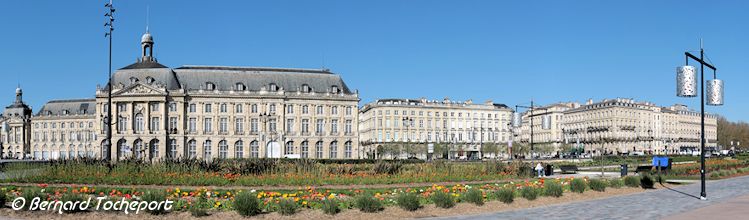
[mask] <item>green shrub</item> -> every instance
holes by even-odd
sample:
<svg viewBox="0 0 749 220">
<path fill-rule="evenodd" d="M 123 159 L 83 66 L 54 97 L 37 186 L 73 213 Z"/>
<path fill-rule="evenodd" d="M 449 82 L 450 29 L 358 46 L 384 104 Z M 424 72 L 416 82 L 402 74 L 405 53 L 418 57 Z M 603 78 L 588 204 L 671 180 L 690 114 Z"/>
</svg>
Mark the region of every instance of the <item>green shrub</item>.
<svg viewBox="0 0 749 220">
<path fill-rule="evenodd" d="M 278 202 L 279 207 L 278 212 L 282 215 L 289 216 L 287 215 L 292 215 L 296 213 L 299 207 L 299 206 L 296 202 L 291 199 L 283 199 Z"/>
<path fill-rule="evenodd" d="M 450 194 L 442 192 L 443 191 L 436 191 L 431 197 L 432 200 L 437 207 L 441 208 L 445 208 L 445 209 L 453 207 L 455 205 L 455 201 Z"/>
<path fill-rule="evenodd" d="M 166 195 L 164 192 L 160 191 L 147 191 L 147 192 L 142 195 L 144 196 L 141 196 L 141 201 L 145 201 L 150 202 L 152 201 L 161 202 L 166 200 Z M 159 206 L 159 208 L 151 210 L 152 209 L 146 209 L 147 212 L 153 215 L 158 215 L 165 214 L 167 211 L 163 206 Z"/>
<path fill-rule="evenodd" d="M 3 190 L 0 190 L 0 209 L 5 208 L 5 205 L 8 201 L 7 202 L 8 198 L 6 192 L 7 194 L 7 192 Z"/>
<path fill-rule="evenodd" d="M 396 199 L 397 205 L 404 210 L 409 211 L 414 211 L 422 207 L 419 201 L 419 197 L 416 194 L 412 193 L 404 193 L 406 192 L 399 194 L 397 198 Z"/>
<path fill-rule="evenodd" d="M 208 216 L 207 209 L 211 207 L 210 205 L 205 198 L 201 196 L 189 207 L 189 210 L 190 214 L 194 217 L 201 217 Z"/>
<path fill-rule="evenodd" d="M 563 187 L 558 183 L 554 181 L 548 181 L 544 183 L 544 196 L 561 197 L 563 194 Z"/>
<path fill-rule="evenodd" d="M 604 192 L 606 187 L 606 182 L 602 181 L 604 180 L 596 179 L 590 179 L 589 181 L 589 185 L 592 190 L 600 192 Z"/>
<path fill-rule="evenodd" d="M 327 200 L 323 200 L 321 204 L 321 208 L 324 213 L 330 215 L 334 215 L 340 212 L 341 210 L 338 204 L 337 200 L 329 199 L 325 199 Z"/>
<path fill-rule="evenodd" d="M 710 178 L 714 178 L 716 179 L 720 177 L 719 173 L 717 172 L 711 172 L 710 174 Z"/>
<path fill-rule="evenodd" d="M 659 176 L 655 176 L 655 181 L 659 182 L 657 183 L 662 183 L 667 181 L 666 177 L 662 175 L 657 175 Z"/>
<path fill-rule="evenodd" d="M 235 195 L 234 206 L 235 211 L 242 216 L 248 217 L 257 215 L 261 213 L 260 202 L 254 194 L 247 192 L 241 192 Z"/>
<path fill-rule="evenodd" d="M 498 200 L 506 204 L 509 204 L 513 202 L 514 200 L 514 190 L 511 188 L 503 188 L 495 192 L 495 194 Z"/>
<path fill-rule="evenodd" d="M 624 183 L 621 178 L 617 178 L 609 180 L 609 186 L 611 186 L 613 188 L 621 188 L 624 184 Z"/>
<path fill-rule="evenodd" d="M 484 204 L 483 195 L 482 191 L 481 191 L 477 189 L 470 189 L 472 190 L 468 190 L 463 196 L 463 199 L 468 202 L 471 203 L 472 203 L 478 206 L 482 206 Z"/>
<path fill-rule="evenodd" d="M 30 188 L 23 190 L 22 196 L 25 200 L 27 204 L 31 204 L 30 203 L 33 199 L 34 198 L 39 197 L 41 201 L 46 201 L 46 196 L 38 189 Z M 30 205 L 24 205 L 23 210 L 29 211 L 29 209 Z"/>
<path fill-rule="evenodd" d="M 587 188 L 586 184 L 584 180 L 580 178 L 575 178 L 577 179 L 573 179 L 570 184 L 570 189 L 572 192 L 583 193 L 586 189 Z"/>
<path fill-rule="evenodd" d="M 654 185 L 654 180 L 650 174 L 644 173 L 646 174 L 642 174 L 640 180 L 641 187 L 645 189 L 652 189 Z"/>
<path fill-rule="evenodd" d="M 66 193 L 61 197 L 61 201 L 70 201 L 74 203 L 77 202 L 84 202 L 89 199 L 88 198 L 84 198 L 82 195 L 78 194 Z M 86 211 L 83 209 L 81 209 L 80 205 L 76 205 L 71 208 L 72 209 L 67 210 L 63 210 L 64 213 L 73 213 Z"/>
<path fill-rule="evenodd" d="M 383 205 L 380 200 L 370 195 L 360 195 L 355 198 L 354 205 L 358 209 L 363 212 L 372 213 L 377 212 L 383 209 Z"/>
<path fill-rule="evenodd" d="M 528 186 L 524 187 L 523 187 L 520 192 L 521 196 L 522 197 L 528 200 L 535 200 L 538 196 L 540 194 L 538 189 L 534 187 Z"/>
<path fill-rule="evenodd" d="M 624 179 L 625 185 L 629 187 L 639 187 L 640 185 L 640 180 L 639 176 L 626 176 Z"/>
</svg>

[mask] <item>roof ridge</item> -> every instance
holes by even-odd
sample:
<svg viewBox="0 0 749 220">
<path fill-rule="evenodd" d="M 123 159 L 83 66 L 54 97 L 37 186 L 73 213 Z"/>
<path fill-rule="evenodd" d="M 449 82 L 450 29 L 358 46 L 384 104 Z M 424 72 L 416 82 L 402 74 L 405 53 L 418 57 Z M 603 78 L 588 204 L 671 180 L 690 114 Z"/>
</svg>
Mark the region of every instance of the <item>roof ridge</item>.
<svg viewBox="0 0 749 220">
<path fill-rule="evenodd" d="M 245 71 L 265 71 L 288 72 L 313 73 L 332 74 L 329 69 L 322 69 L 300 68 L 273 67 L 263 67 L 241 66 L 228 66 L 206 65 L 184 65 L 174 69 L 187 69 L 210 70 L 222 70 Z"/>
</svg>

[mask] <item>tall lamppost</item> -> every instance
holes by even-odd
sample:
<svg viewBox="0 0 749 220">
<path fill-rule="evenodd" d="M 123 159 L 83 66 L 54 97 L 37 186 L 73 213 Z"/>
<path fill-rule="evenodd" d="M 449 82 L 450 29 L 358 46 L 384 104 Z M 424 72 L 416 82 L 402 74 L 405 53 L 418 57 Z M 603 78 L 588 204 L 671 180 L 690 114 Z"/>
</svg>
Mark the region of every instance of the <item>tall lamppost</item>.
<svg viewBox="0 0 749 220">
<path fill-rule="evenodd" d="M 518 112 L 518 108 L 524 108 L 529 109 L 530 113 L 529 118 L 530 116 L 530 142 L 531 155 L 532 165 L 535 161 L 534 154 L 534 128 L 533 118 L 534 116 L 533 111 L 536 109 L 542 109 L 544 108 L 539 108 L 534 106 L 534 103 L 532 99 L 531 101 L 531 105 L 529 106 L 515 105 L 516 110 L 513 114 L 512 122 L 514 128 L 520 128 L 522 124 L 522 117 L 521 113 Z"/>
<path fill-rule="evenodd" d="M 688 63 L 690 58 L 700 63 L 700 114 L 701 118 L 700 147 L 700 161 L 701 189 L 700 200 L 706 200 L 706 189 L 705 182 L 706 178 L 705 163 L 705 110 L 705 84 L 707 84 L 707 104 L 715 106 L 723 105 L 723 84 L 722 80 L 717 79 L 716 74 L 717 68 L 711 64 L 704 60 L 704 50 L 701 42 L 700 49 L 700 54 L 699 58 L 689 52 L 685 52 L 685 66 L 681 66 L 677 67 L 677 96 L 682 97 L 693 97 L 697 96 L 697 72 L 696 68 Z M 713 79 L 704 81 L 704 68 L 707 67 L 713 70 Z"/>
<path fill-rule="evenodd" d="M 104 159 L 111 162 L 111 156 L 112 134 L 111 128 L 112 124 L 111 122 L 112 114 L 112 88 L 113 90 L 112 81 L 112 37 L 114 18 L 115 8 L 114 8 L 111 0 L 104 5 L 109 11 L 104 15 L 110 19 L 105 23 L 105 27 L 109 27 L 108 32 L 104 34 L 109 40 L 109 49 L 108 82 L 107 111 L 107 115 L 104 120 L 104 124 L 106 127 L 106 137 L 104 145 L 101 153 L 107 155 L 102 155 Z"/>
</svg>

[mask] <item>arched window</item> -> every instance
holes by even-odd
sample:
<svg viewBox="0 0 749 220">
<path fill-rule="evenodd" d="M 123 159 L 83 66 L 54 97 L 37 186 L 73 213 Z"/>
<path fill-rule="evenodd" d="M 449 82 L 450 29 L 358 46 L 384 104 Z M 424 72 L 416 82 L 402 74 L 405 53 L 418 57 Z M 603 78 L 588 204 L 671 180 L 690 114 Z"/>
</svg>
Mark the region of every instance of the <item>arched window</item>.
<svg viewBox="0 0 749 220">
<path fill-rule="evenodd" d="M 149 148 L 150 148 L 150 157 L 151 159 L 155 158 L 159 158 L 159 141 L 158 139 L 155 139 L 151 140 Z"/>
<path fill-rule="evenodd" d="M 243 152 L 244 150 L 243 145 L 243 141 L 241 140 L 237 140 L 239 141 L 235 142 L 234 149 L 235 153 L 234 157 L 237 158 L 243 158 Z"/>
<path fill-rule="evenodd" d="M 119 159 L 120 159 L 126 156 L 127 150 L 126 142 L 124 139 L 120 139 L 117 143 L 118 152 L 117 157 Z M 68 154 L 72 156 L 69 158 L 73 159 L 74 158 L 73 154 Z M 69 151 L 71 151 L 73 147 L 71 144 L 70 147 Z"/>
<path fill-rule="evenodd" d="M 309 148 L 308 143 L 307 141 L 303 141 L 300 146 L 301 150 L 301 158 L 308 158 L 308 154 Z"/>
<path fill-rule="evenodd" d="M 236 83 L 235 86 L 237 91 L 244 91 L 246 90 L 246 86 L 242 83 Z"/>
<path fill-rule="evenodd" d="M 143 131 L 144 123 L 143 115 L 141 113 L 137 113 L 139 114 L 136 114 L 135 119 L 134 130 L 139 133 Z"/>
<path fill-rule="evenodd" d="M 278 91 L 278 86 L 274 83 L 270 83 L 269 86 L 269 91 L 276 92 L 274 91 Z"/>
<path fill-rule="evenodd" d="M 139 81 L 138 78 L 134 77 L 130 77 L 129 80 L 130 78 L 130 83 L 133 84 L 138 82 Z"/>
<path fill-rule="evenodd" d="M 209 159 L 211 158 L 212 146 L 212 142 L 211 140 L 207 140 L 204 142 L 203 151 L 203 158 L 205 159 Z"/>
<path fill-rule="evenodd" d="M 317 141 L 315 145 L 315 153 L 316 151 L 315 158 L 319 159 L 323 157 L 323 142 L 321 141 Z"/>
<path fill-rule="evenodd" d="M 155 81 L 154 78 L 153 78 L 149 76 L 147 77 L 146 78 L 146 82 L 149 84 L 151 84 Z"/>
<path fill-rule="evenodd" d="M 301 92 L 306 93 L 312 92 L 312 88 L 307 84 L 303 84 L 301 88 Z"/>
<path fill-rule="evenodd" d="M 352 157 L 352 143 L 351 141 L 347 141 L 344 145 L 345 151 L 344 155 L 346 159 L 351 159 Z"/>
<path fill-rule="evenodd" d="M 177 151 L 177 140 L 175 139 L 170 139 L 169 141 L 168 158 L 172 159 L 176 159 Z"/>
<path fill-rule="evenodd" d="M 250 143 L 251 151 L 251 157 L 254 158 L 258 158 L 259 156 L 259 146 L 258 141 L 253 141 Z"/>
<path fill-rule="evenodd" d="M 286 142 L 285 149 L 285 154 L 293 154 L 294 152 L 293 141 L 288 141 L 290 142 Z"/>
<path fill-rule="evenodd" d="M 227 157 L 228 151 L 228 145 L 226 141 L 227 140 L 223 140 L 219 142 L 219 158 L 224 159 L 228 158 Z"/>
<path fill-rule="evenodd" d="M 334 141 L 330 143 L 329 156 L 330 159 L 334 159 L 337 158 L 337 150 L 338 148 L 337 141 Z"/>
<path fill-rule="evenodd" d="M 143 141 L 140 139 L 136 139 L 133 145 L 133 152 L 136 159 L 142 159 L 143 153 Z M 77 149 L 79 150 L 80 153 L 81 151 L 81 149 Z"/>
<path fill-rule="evenodd" d="M 207 90 L 211 91 L 216 89 L 216 87 L 214 83 L 210 82 L 206 82 L 206 87 L 205 85 L 206 90 Z"/>
<path fill-rule="evenodd" d="M 74 145 L 70 143 L 68 151 L 68 156 L 69 154 L 70 159 L 75 159 L 76 157 L 76 149 Z M 122 140 L 124 145 L 126 142 L 123 140 Z"/>
<path fill-rule="evenodd" d="M 197 144 L 195 140 L 191 140 L 189 141 L 188 142 L 188 158 L 192 159 L 196 158 Z"/>
</svg>

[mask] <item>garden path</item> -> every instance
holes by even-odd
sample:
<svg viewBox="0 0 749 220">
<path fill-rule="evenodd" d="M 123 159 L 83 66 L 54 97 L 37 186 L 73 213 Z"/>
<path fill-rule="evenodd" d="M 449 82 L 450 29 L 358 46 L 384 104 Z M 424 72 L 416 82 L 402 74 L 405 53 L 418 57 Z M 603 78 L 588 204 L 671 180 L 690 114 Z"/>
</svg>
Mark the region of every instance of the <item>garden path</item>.
<svg viewBox="0 0 749 220">
<path fill-rule="evenodd" d="M 699 200 L 700 187 L 699 183 L 662 190 L 656 190 L 640 193 L 618 196 L 595 200 L 577 202 L 511 211 L 464 216 L 455 216 L 435 219 L 559 219 L 659 219 L 676 215 L 689 216 L 689 212 L 704 209 L 711 210 L 714 214 L 709 217 L 713 219 L 724 219 L 730 216 L 747 216 L 749 212 L 745 207 L 739 210 L 729 208 L 732 212 L 720 212 L 720 210 L 742 203 L 746 204 L 749 200 L 749 176 L 743 176 L 723 180 L 709 181 L 707 185 L 708 200 Z"/>
</svg>

